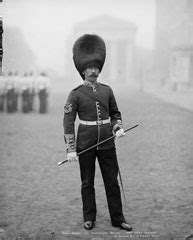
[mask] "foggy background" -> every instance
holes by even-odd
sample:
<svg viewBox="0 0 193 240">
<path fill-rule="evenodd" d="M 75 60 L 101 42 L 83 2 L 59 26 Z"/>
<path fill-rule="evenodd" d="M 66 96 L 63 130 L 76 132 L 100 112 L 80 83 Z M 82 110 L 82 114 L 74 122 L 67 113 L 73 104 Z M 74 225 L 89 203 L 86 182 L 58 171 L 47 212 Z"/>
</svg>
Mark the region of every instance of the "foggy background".
<svg viewBox="0 0 193 240">
<path fill-rule="evenodd" d="M 82 34 L 93 33 L 100 35 L 105 41 L 107 49 L 107 57 L 99 81 L 112 86 L 122 116 L 125 129 L 139 124 L 138 128 L 130 132 L 122 139 L 115 142 L 127 203 L 123 205 L 125 215 L 134 230 L 131 234 L 131 238 L 141 238 L 152 239 L 152 235 L 157 239 L 192 239 L 193 234 L 192 187 L 193 177 L 192 173 L 193 145 L 193 26 L 193 0 L 4 0 L 0 7 L 0 16 L 3 20 L 3 52 L 2 77 L 0 73 L 0 224 L 0 238 L 6 236 L 10 239 L 78 239 L 89 239 L 93 236 L 109 240 L 116 236 L 118 229 L 114 229 L 110 224 L 104 188 L 99 168 L 96 168 L 96 183 L 98 212 L 96 226 L 91 233 L 86 235 L 82 221 L 79 168 L 75 162 L 57 167 L 58 162 L 66 159 L 66 148 L 63 137 L 63 108 L 70 90 L 83 83 L 82 79 L 75 68 L 72 58 L 72 47 L 75 40 Z M 27 100 L 30 105 L 25 111 L 24 91 L 28 91 Z M 38 83 L 46 84 L 48 92 L 41 97 L 42 86 Z M 130 237 L 121 231 L 121 237 Z"/>
<path fill-rule="evenodd" d="M 18 71 L 21 75 L 26 71 L 33 71 L 38 74 L 42 70 L 48 72 L 53 84 L 52 87 L 59 90 L 63 87 L 69 85 L 75 86 L 80 83 L 80 79 L 74 67 L 72 59 L 72 46 L 77 37 L 85 33 L 95 33 L 101 35 L 105 40 L 107 47 L 107 59 L 101 77 L 104 82 L 114 84 L 123 84 L 134 85 L 140 89 L 155 92 L 160 91 L 160 87 L 164 90 L 174 92 L 178 91 L 182 92 L 192 90 L 193 68 L 192 46 L 193 42 L 193 4 L 191 0 L 171 0 L 167 1 L 153 0 L 123 0 L 119 1 L 113 0 L 100 1 L 90 0 L 81 1 L 75 0 L 58 0 L 54 1 L 48 0 L 31 0 L 27 1 L 23 0 L 5 0 L 1 8 L 3 19 L 4 30 L 3 39 L 4 56 L 3 59 L 3 71 L 5 74 L 9 71 Z M 179 93 L 176 101 L 181 102 L 188 101 L 185 99 L 177 100 L 182 97 Z M 166 93 L 159 93 L 161 96 Z"/>
<path fill-rule="evenodd" d="M 4 52 L 3 63 L 3 71 L 5 75 L 8 70 L 17 71 L 22 74 L 26 71 L 37 71 L 45 70 L 51 74 L 55 86 L 59 82 L 60 77 L 62 83 L 69 82 L 68 76 L 74 77 L 75 70 L 72 61 L 72 46 L 75 39 L 79 34 L 75 35 L 75 29 L 88 23 L 96 17 L 103 22 L 104 26 L 101 35 L 106 31 L 105 25 L 106 17 L 108 18 L 108 24 L 110 24 L 114 35 L 116 35 L 116 27 L 113 31 L 113 23 L 119 26 L 125 39 L 130 36 L 124 33 L 127 23 L 129 28 L 132 23 L 136 29 L 133 35 L 134 41 L 132 50 L 135 50 L 132 61 L 137 61 L 136 56 L 140 49 L 142 54 L 146 51 L 154 49 L 155 39 L 155 0 L 150 0 L 146 1 L 140 0 L 122 0 L 118 2 L 114 0 L 100 1 L 78 1 L 58 0 L 54 1 L 48 0 L 40 0 L 30 1 L 20 0 L 16 1 L 12 0 L 3 1 L 3 24 L 4 28 L 3 41 Z M 92 21 L 96 23 L 85 30 L 91 33 L 98 33 L 96 28 L 97 20 Z M 124 21 L 124 25 L 122 28 L 122 21 Z"/>
</svg>

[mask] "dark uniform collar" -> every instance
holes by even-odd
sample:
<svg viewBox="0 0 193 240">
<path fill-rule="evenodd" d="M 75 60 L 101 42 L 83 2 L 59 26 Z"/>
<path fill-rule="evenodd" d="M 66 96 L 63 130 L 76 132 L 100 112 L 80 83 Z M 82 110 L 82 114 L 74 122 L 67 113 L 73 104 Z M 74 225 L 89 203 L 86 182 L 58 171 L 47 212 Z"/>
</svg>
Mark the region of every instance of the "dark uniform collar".
<svg viewBox="0 0 193 240">
<path fill-rule="evenodd" d="M 84 85 L 88 87 L 92 87 L 92 88 L 97 86 L 98 84 L 97 80 L 93 83 L 90 82 L 86 80 L 84 80 Z"/>
</svg>

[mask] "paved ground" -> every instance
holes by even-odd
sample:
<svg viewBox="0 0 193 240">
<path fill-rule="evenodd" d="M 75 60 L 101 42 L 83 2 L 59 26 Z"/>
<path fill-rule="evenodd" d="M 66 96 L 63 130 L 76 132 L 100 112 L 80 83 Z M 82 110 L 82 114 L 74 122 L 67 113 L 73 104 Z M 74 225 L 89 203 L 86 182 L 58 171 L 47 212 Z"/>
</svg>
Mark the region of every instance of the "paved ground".
<svg viewBox="0 0 193 240">
<path fill-rule="evenodd" d="M 126 93 L 117 91 L 118 103 L 124 119 L 125 129 L 139 123 L 139 127 L 127 134 L 125 138 L 116 140 L 118 156 L 127 200 L 127 204 L 123 204 L 125 216 L 134 228 L 133 233 L 129 234 L 114 228 L 110 225 L 107 205 L 101 175 L 97 164 L 96 181 L 96 190 L 98 211 L 96 227 L 93 231 L 88 232 L 82 228 L 82 220 L 79 171 L 77 163 L 66 164 L 58 167 L 57 162 L 65 158 L 62 123 L 63 105 L 66 95 L 56 94 L 51 97 L 50 113 L 41 116 L 36 112 L 24 115 L 20 113 L 12 114 L 0 113 L 0 188 L 0 239 L 114 239 L 185 239 L 193 233 L 193 194 L 192 175 L 193 165 L 192 161 L 193 155 L 192 145 L 193 141 L 193 112 L 178 107 L 167 103 L 148 94 L 131 91 Z"/>
</svg>

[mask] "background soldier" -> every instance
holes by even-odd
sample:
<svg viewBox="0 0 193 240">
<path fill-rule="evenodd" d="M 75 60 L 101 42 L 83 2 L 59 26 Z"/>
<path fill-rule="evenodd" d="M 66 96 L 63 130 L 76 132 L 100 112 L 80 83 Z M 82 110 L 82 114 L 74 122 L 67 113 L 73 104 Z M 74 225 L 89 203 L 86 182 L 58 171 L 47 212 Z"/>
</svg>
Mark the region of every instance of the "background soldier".
<svg viewBox="0 0 193 240">
<path fill-rule="evenodd" d="M 36 93 L 35 84 L 35 80 L 33 74 L 33 72 L 30 72 L 29 77 L 30 84 L 29 93 L 29 110 L 32 111 L 34 110 L 34 98 Z"/>
<path fill-rule="evenodd" d="M 27 77 L 27 73 L 25 73 L 23 78 L 22 79 L 21 94 L 22 110 L 23 113 L 28 113 L 30 110 L 30 98 L 29 83 Z"/>
<path fill-rule="evenodd" d="M 15 106 L 16 108 L 15 100 L 16 102 L 16 95 L 14 83 L 13 75 L 11 71 L 8 74 L 8 76 L 6 80 L 7 81 L 6 92 L 6 97 L 7 111 L 8 113 L 12 113 L 16 111 Z"/>
<path fill-rule="evenodd" d="M 4 111 L 4 107 L 5 97 L 6 90 L 5 79 L 3 75 L 1 75 L 0 78 L 0 111 Z"/>
<path fill-rule="evenodd" d="M 14 104 L 14 111 L 17 111 L 18 109 L 18 105 L 19 91 L 19 80 L 18 73 L 17 70 L 12 78 L 14 79 L 12 80 L 14 87 L 14 93 L 15 91 L 14 98 L 14 102 L 13 100 Z"/>
<path fill-rule="evenodd" d="M 108 86 L 97 82 L 97 79 L 103 67 L 106 55 L 106 49 L 104 41 L 99 36 L 93 35 L 84 35 L 77 40 L 73 47 L 73 59 L 77 69 L 84 81 L 83 84 L 71 91 L 64 108 L 64 131 L 65 141 L 67 145 L 67 159 L 70 161 L 76 160 L 77 156 L 77 152 L 80 152 L 112 136 L 114 131 L 117 137 L 124 136 L 124 131 L 122 127 L 122 123 L 121 114 L 118 109 L 112 89 Z M 119 170 L 116 153 L 114 139 L 112 139 L 80 155 L 79 158 L 80 171 L 82 184 L 81 189 L 83 208 L 84 228 L 88 230 L 93 228 L 96 217 L 96 205 L 94 184 L 95 168 L 95 160 L 98 159 L 104 182 L 111 221 L 112 225 L 130 231 L 133 229 L 131 227 L 126 221 L 123 214 L 120 190 L 117 178 Z M 75 130 L 74 125 L 77 113 L 80 120 L 80 124 L 78 128 L 77 139 L 77 146 L 75 140 Z"/>
<path fill-rule="evenodd" d="M 39 112 L 42 113 L 46 113 L 48 110 L 48 102 L 49 90 L 50 84 L 49 79 L 45 73 L 41 73 L 37 80 L 38 88 L 39 104 Z"/>
</svg>

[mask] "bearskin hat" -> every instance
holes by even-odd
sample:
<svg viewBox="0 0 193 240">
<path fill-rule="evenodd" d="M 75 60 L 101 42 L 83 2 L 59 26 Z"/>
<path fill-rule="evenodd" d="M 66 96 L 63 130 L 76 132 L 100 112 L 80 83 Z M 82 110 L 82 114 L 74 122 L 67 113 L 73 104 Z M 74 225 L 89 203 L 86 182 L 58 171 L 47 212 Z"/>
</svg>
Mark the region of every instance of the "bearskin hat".
<svg viewBox="0 0 193 240">
<path fill-rule="evenodd" d="M 73 47 L 73 58 L 75 66 L 78 71 L 83 79 L 84 79 L 83 71 L 88 67 L 98 67 L 101 72 L 102 69 L 105 61 L 106 55 L 106 48 L 104 40 L 100 37 L 96 35 L 85 34 L 77 39 L 74 44 Z"/>
</svg>

